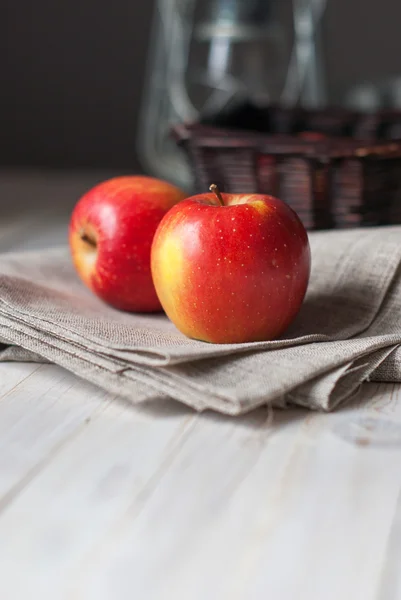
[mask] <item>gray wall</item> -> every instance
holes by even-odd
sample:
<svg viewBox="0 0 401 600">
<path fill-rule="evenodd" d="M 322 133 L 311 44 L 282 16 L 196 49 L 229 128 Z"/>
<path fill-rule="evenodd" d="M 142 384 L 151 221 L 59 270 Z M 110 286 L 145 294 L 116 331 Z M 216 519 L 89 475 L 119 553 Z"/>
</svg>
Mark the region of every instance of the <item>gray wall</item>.
<svg viewBox="0 0 401 600">
<path fill-rule="evenodd" d="M 135 130 L 145 64 L 152 5 L 151 0 L 2 0 L 0 10 L 0 164 L 25 164 L 30 165 L 135 167 Z"/>
<path fill-rule="evenodd" d="M 401 0 L 328 0 L 324 31 L 327 54 L 328 85 L 331 98 L 333 102 L 340 100 L 345 91 L 354 83 L 385 80 L 396 75 L 401 76 L 401 37 L 400 33 L 401 19 Z"/>
</svg>

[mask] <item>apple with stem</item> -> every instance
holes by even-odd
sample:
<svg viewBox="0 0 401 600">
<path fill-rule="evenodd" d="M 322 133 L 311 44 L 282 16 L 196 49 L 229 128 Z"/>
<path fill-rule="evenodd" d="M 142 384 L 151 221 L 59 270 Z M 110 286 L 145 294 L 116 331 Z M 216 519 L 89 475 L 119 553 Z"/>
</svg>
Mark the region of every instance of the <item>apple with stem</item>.
<svg viewBox="0 0 401 600">
<path fill-rule="evenodd" d="M 200 194 L 187 199 L 171 209 L 163 218 L 157 229 L 152 246 L 151 265 L 156 292 L 167 315 L 180 331 L 191 338 L 216 343 L 239 343 L 274 339 L 282 334 L 299 311 L 307 288 L 310 271 L 310 250 L 306 231 L 296 213 L 282 201 L 269 195 L 253 194 L 221 194 L 216 185 L 211 185 L 210 193 Z"/>
<path fill-rule="evenodd" d="M 184 192 L 171 184 L 154 178 L 143 176 L 123 176 L 108 180 L 97 185 L 86 193 L 77 203 L 71 217 L 69 231 L 69 242 L 74 265 L 83 282 L 97 295 L 111 305 L 119 309 L 136 312 L 150 312 L 162 310 L 155 291 L 150 270 L 150 255 L 153 236 L 160 221 L 172 206 L 186 197 Z"/>
</svg>

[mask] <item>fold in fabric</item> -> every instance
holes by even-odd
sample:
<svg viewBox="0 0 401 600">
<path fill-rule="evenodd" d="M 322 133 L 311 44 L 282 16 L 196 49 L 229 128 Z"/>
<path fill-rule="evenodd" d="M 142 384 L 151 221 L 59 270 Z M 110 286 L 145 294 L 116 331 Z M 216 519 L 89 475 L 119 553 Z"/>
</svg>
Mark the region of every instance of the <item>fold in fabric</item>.
<svg viewBox="0 0 401 600">
<path fill-rule="evenodd" d="M 275 341 L 244 344 L 209 344 L 189 339 L 182 335 L 164 315 L 139 315 L 120 312 L 102 303 L 81 284 L 71 264 L 68 250 L 61 249 L 19 254 L 4 254 L 0 257 L 0 360 L 30 360 L 56 363 L 111 392 L 121 395 L 135 403 L 163 396 L 182 402 L 198 410 L 212 409 L 228 414 L 240 414 L 264 404 L 283 407 L 296 404 L 314 409 L 329 410 L 351 398 L 364 380 L 401 381 L 401 282 L 401 227 L 378 228 L 311 233 L 312 269 L 310 284 L 303 308 L 285 336 Z"/>
</svg>

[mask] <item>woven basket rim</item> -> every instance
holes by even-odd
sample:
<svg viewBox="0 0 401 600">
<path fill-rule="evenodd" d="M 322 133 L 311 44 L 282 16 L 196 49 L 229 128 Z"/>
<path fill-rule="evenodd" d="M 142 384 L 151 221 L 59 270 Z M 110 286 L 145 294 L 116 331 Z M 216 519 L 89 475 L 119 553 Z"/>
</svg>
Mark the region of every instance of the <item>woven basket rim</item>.
<svg viewBox="0 0 401 600">
<path fill-rule="evenodd" d="M 377 159 L 385 159 L 401 157 L 401 139 L 394 139 L 387 141 L 370 141 L 346 137 L 328 137 L 319 141 L 305 139 L 295 134 L 269 134 L 201 124 L 197 123 L 180 123 L 172 127 L 172 133 L 177 143 L 182 144 L 190 144 L 196 147 L 230 149 L 251 149 L 263 153 L 271 153 L 281 155 L 303 156 L 320 160 L 347 158 L 367 159 L 371 157 Z"/>
</svg>

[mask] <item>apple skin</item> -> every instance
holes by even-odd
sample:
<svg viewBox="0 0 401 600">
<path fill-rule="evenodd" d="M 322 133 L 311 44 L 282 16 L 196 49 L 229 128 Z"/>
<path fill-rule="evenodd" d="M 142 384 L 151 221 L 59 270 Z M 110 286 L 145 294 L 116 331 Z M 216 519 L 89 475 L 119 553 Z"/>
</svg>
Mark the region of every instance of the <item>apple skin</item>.
<svg viewBox="0 0 401 600">
<path fill-rule="evenodd" d="M 299 311 L 307 288 L 310 271 L 310 249 L 306 231 L 297 215 L 288 205 L 271 196 L 251 194 L 247 195 L 220 194 L 224 205 L 220 205 L 215 195 L 206 193 L 191 197 L 171 209 L 158 226 L 152 246 L 151 265 L 154 284 L 161 303 L 167 315 L 180 331 L 191 338 L 216 343 L 240 343 L 275 339 L 283 333 Z"/>
<path fill-rule="evenodd" d="M 71 217 L 69 231 L 69 243 L 74 265 L 83 282 L 98 296 L 107 303 L 121 310 L 136 312 L 152 312 L 162 310 L 155 291 L 150 271 L 150 254 L 153 237 L 159 222 L 172 206 L 186 197 L 185 193 L 169 183 L 149 177 L 141 176 L 124 176 L 114 178 L 101 183 L 88 191 L 76 204 Z"/>
</svg>

